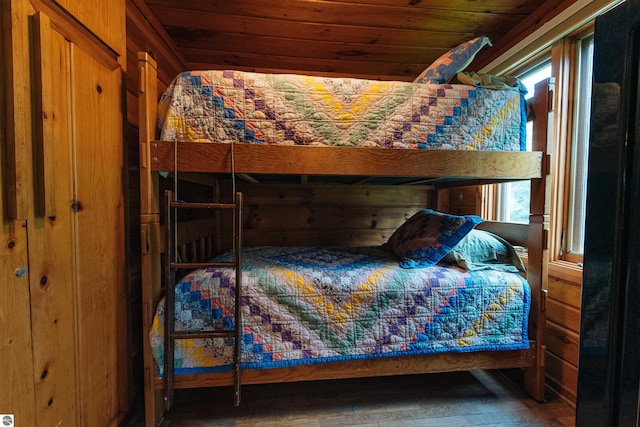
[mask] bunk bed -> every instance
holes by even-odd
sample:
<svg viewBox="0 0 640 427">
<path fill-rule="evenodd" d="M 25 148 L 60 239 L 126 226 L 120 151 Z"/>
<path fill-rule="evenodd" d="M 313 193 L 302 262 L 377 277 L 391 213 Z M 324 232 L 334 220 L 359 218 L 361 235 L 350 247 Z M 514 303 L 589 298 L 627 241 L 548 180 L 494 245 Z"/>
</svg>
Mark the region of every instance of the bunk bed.
<svg viewBox="0 0 640 427">
<path fill-rule="evenodd" d="M 163 297 L 161 252 L 173 245 L 191 245 L 192 251 L 207 245 L 189 243 L 201 237 L 189 231 L 172 243 L 170 233 L 163 239 L 158 176 L 160 172 L 184 173 L 200 172 L 248 176 L 264 174 L 348 176 L 370 179 L 394 177 L 402 182 L 424 182 L 444 188 L 454 186 L 522 180 L 531 180 L 531 212 L 529 225 L 484 222 L 476 227 L 494 232 L 515 245 L 526 246 L 528 250 L 527 275 L 530 297 L 528 320 L 524 326 L 528 343 L 508 350 L 464 352 L 433 352 L 429 354 L 346 360 L 330 360 L 326 363 L 294 364 L 266 369 L 242 369 L 241 383 L 248 384 L 483 369 L 524 368 L 526 391 L 537 400 L 544 401 L 544 356 L 543 331 L 545 322 L 546 270 L 546 236 L 548 225 L 545 188 L 548 174 L 547 144 L 549 129 L 552 83 L 544 82 L 538 85 L 533 103 L 534 127 L 532 151 L 501 151 L 483 146 L 477 137 L 468 139 L 475 147 L 421 134 L 405 137 L 397 128 L 380 133 L 368 132 L 365 147 L 319 146 L 311 136 L 308 141 L 294 135 L 313 135 L 314 129 L 279 133 L 284 144 L 269 143 L 278 138 L 277 132 L 254 132 L 262 125 L 256 124 L 248 134 L 247 117 L 237 117 L 234 108 L 225 117 L 225 101 L 221 101 L 221 120 L 226 124 L 203 131 L 195 122 L 179 125 L 185 133 L 164 133 L 174 140 L 156 140 L 158 119 L 157 64 L 147 53 L 140 53 L 138 57 L 140 72 L 140 169 L 143 317 L 145 337 L 152 327 L 155 311 Z M 231 385 L 239 379 L 239 371 L 186 373 L 172 377 L 169 385 L 159 378 L 150 343 L 145 342 L 145 401 L 147 425 L 155 425 L 172 396 L 162 401 L 162 389 Z M 522 150 L 521 143 L 508 142 L 501 149 Z M 237 75 L 231 71 L 215 74 L 232 81 Z M 474 91 L 473 87 L 459 88 L 448 85 L 437 89 Z M 444 142 L 437 150 L 422 142 Z M 201 77 L 202 73 L 184 73 L 180 78 Z M 264 139 L 257 144 L 242 139 L 255 139 L 259 133 Z M 175 101 L 165 101 L 160 107 L 163 111 Z M 233 124 L 242 118 L 242 132 Z M 212 121 L 208 113 L 195 115 Z M 485 122 L 478 127 L 492 133 Z M 242 226 L 235 236 L 241 241 Z M 510 133 L 520 133 L 521 122 L 516 129 Z M 504 135 L 497 139 L 504 143 L 508 138 Z M 242 215 L 237 213 L 236 228 Z M 174 203 L 169 194 L 168 207 Z M 208 81 L 217 78 L 207 74 Z M 243 82 L 235 82 L 236 90 Z M 343 134 L 336 140 L 345 141 Z M 222 204 L 210 204 L 213 209 Z M 204 259 L 212 254 L 207 250 Z M 168 116 L 176 117 L 175 111 Z"/>
</svg>

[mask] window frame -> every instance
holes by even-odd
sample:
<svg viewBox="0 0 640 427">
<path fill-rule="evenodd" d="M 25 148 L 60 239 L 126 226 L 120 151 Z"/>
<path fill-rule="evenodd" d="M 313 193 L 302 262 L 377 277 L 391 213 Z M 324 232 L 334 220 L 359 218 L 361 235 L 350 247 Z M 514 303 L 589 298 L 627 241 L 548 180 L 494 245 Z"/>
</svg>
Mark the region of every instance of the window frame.
<svg viewBox="0 0 640 427">
<path fill-rule="evenodd" d="M 586 191 L 586 170 L 587 166 L 590 123 L 589 124 L 592 94 L 592 70 L 585 76 L 585 58 L 583 54 L 585 42 L 589 41 L 593 44 L 593 27 L 587 30 L 572 36 L 575 50 L 575 62 L 579 68 L 575 74 L 579 77 L 573 83 L 574 103 L 574 110 L 570 145 L 569 150 L 569 172 L 567 178 L 569 182 L 569 191 L 567 199 L 568 204 L 563 227 L 565 237 L 561 247 L 563 260 L 582 263 L 583 259 L 583 251 L 574 251 L 573 242 L 576 224 L 572 220 L 575 216 L 576 187 L 575 183 L 577 174 L 571 172 L 577 170 L 574 166 L 579 160 L 583 167 L 584 180 L 581 190 L 584 195 Z M 589 77 L 589 90 L 586 97 L 582 98 L 584 87 L 585 77 Z M 585 122 L 587 126 L 587 132 L 583 134 Z M 584 222 L 583 220 L 582 235 L 584 241 Z M 581 217 L 584 218 L 584 206 Z M 587 65 L 593 63 L 592 58 Z M 590 52 L 593 54 L 593 47 Z"/>
<path fill-rule="evenodd" d="M 519 76 L 538 67 L 550 58 L 552 70 L 551 74 L 555 79 L 554 106 L 554 124 L 551 157 L 551 183 L 548 189 L 550 234 L 549 239 L 549 261 L 559 266 L 581 269 L 584 255 L 569 251 L 569 232 L 572 197 L 572 164 L 573 148 L 577 142 L 575 137 L 576 127 L 575 122 L 577 79 L 580 60 L 579 54 L 582 40 L 594 33 L 594 23 L 590 22 L 570 33 L 526 61 L 508 70 L 505 74 Z M 501 192 L 498 183 L 484 188 L 482 194 L 487 206 L 483 207 L 483 213 L 493 220 L 498 218 L 500 206 L 498 202 Z"/>
<path fill-rule="evenodd" d="M 578 142 L 576 136 L 576 130 L 577 92 L 579 88 L 580 59 L 580 51 L 582 40 L 594 33 L 594 23 L 590 22 L 563 38 L 552 46 L 552 60 L 553 74 L 556 78 L 556 84 L 554 122 L 554 152 L 558 153 L 552 161 L 551 211 L 550 260 L 567 262 L 581 266 L 583 262 L 583 254 L 570 251 L 569 228 L 572 224 L 571 219 L 572 210 L 570 206 L 572 202 L 573 170 L 572 166 L 573 160 L 574 147 Z M 588 143 L 588 138 L 584 143 Z"/>
</svg>

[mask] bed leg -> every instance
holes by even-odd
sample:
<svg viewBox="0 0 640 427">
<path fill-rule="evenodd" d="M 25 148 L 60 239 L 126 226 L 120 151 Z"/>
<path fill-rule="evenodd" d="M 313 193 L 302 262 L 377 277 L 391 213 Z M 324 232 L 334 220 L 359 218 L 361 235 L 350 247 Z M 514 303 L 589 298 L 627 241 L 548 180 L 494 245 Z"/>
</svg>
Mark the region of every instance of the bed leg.
<svg viewBox="0 0 640 427">
<path fill-rule="evenodd" d="M 538 402 L 542 402 L 546 401 L 545 394 L 545 363 L 544 363 L 546 347 L 544 346 L 537 346 L 536 366 L 529 368 L 524 368 L 524 388 L 526 393 Z"/>
</svg>

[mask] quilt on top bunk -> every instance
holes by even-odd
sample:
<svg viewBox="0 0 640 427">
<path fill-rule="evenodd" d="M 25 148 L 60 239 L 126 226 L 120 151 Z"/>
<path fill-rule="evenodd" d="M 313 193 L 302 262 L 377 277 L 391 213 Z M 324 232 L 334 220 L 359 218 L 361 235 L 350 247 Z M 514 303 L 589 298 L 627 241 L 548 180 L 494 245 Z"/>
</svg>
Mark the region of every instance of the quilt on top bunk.
<svg viewBox="0 0 640 427">
<path fill-rule="evenodd" d="M 161 140 L 207 142 L 302 145 L 359 146 L 390 148 L 404 148 L 522 151 L 526 150 L 526 116 L 523 97 L 518 88 L 490 89 L 466 85 L 436 84 L 319 77 L 284 74 L 264 74 L 234 71 L 190 71 L 178 75 L 160 99 L 158 125 Z"/>
<path fill-rule="evenodd" d="M 256 247 L 243 250 L 243 295 L 241 300 L 243 320 L 242 363 L 243 368 L 268 368 L 337 361 L 446 352 L 523 349 L 528 348 L 527 322 L 530 305 L 529 284 L 519 274 L 488 270 L 466 272 L 461 269 L 437 266 L 417 269 L 400 268 L 396 257 L 384 247 L 337 248 L 323 247 Z M 199 270 L 186 276 L 175 286 L 176 306 L 176 330 L 232 330 L 235 272 L 225 268 Z M 233 338 L 176 340 L 175 366 L 177 374 L 230 370 L 233 358 Z M 158 306 L 150 334 L 152 350 L 161 375 L 163 368 L 164 300 Z M 229 260 L 228 255 L 218 258 Z"/>
</svg>

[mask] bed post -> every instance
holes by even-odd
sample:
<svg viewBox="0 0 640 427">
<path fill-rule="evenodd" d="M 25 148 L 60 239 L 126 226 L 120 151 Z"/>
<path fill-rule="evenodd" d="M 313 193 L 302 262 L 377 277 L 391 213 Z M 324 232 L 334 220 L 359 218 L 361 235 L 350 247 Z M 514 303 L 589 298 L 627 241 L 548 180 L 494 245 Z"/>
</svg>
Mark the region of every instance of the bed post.
<svg viewBox="0 0 640 427">
<path fill-rule="evenodd" d="M 554 84 L 552 78 L 536 84 L 533 104 L 534 117 L 533 136 L 533 150 L 543 152 L 541 178 L 531 180 L 530 214 L 528 260 L 528 281 L 531 287 L 532 299 L 529 333 L 530 337 L 536 341 L 536 362 L 534 367 L 525 369 L 524 387 L 528 394 L 538 401 L 545 401 L 545 352 L 544 337 L 546 321 L 546 300 L 548 284 L 548 243 L 549 221 L 549 195 L 546 189 L 549 179 L 550 152 L 549 148 L 552 140 L 553 102 Z"/>
<path fill-rule="evenodd" d="M 139 82 L 139 148 L 141 249 L 141 281 L 142 285 L 144 372 L 145 418 L 145 425 L 149 427 L 158 425 L 163 415 L 163 395 L 161 390 L 156 390 L 154 386 L 156 371 L 149 341 L 146 337 L 151 326 L 155 307 L 161 296 L 161 271 L 160 224 L 158 176 L 151 171 L 150 143 L 155 139 L 155 127 L 157 112 L 157 65 L 155 61 L 147 52 L 138 54 Z"/>
</svg>

